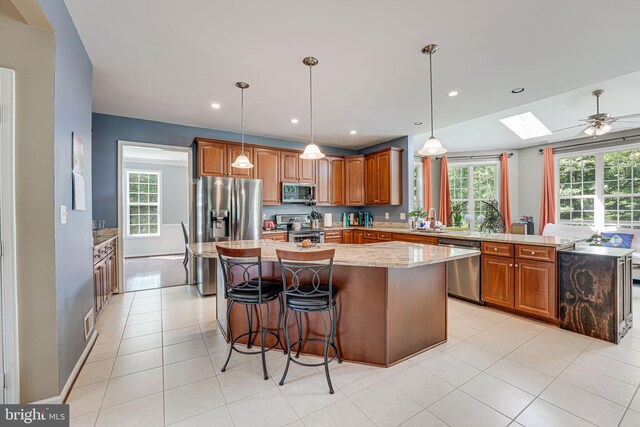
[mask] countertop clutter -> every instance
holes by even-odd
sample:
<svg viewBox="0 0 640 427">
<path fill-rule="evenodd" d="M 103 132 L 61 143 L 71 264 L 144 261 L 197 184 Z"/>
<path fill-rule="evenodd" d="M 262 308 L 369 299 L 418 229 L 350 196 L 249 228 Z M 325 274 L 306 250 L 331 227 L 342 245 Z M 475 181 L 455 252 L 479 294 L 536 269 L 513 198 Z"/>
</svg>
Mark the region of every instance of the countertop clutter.
<svg viewBox="0 0 640 427">
<path fill-rule="evenodd" d="M 118 233 L 118 228 L 102 228 L 104 229 L 93 230 L 93 244 L 94 248 L 101 245 L 106 242 L 117 237 Z"/>
<path fill-rule="evenodd" d="M 320 244 L 311 249 L 299 249 L 295 243 L 279 242 L 268 240 L 260 240 L 256 241 L 244 241 L 222 242 L 217 244 L 225 247 L 240 248 L 258 247 L 262 249 L 262 261 L 278 261 L 275 250 L 279 249 L 293 251 L 311 251 L 325 249 L 335 249 L 334 265 L 393 268 L 410 268 L 456 260 L 480 255 L 480 251 L 456 248 L 401 242 L 386 242 L 372 245 L 330 244 Z M 209 258 L 217 257 L 216 242 L 190 244 L 189 249 L 195 256 Z"/>
</svg>

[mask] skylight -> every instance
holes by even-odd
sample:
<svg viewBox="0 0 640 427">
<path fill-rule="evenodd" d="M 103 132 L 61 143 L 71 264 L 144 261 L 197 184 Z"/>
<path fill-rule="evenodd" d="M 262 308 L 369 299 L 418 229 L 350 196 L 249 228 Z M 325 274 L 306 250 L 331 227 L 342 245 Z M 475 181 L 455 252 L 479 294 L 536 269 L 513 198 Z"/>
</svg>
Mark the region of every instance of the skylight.
<svg viewBox="0 0 640 427">
<path fill-rule="evenodd" d="M 524 140 L 538 137 L 548 135 L 552 133 L 532 112 L 525 113 L 505 118 L 499 120 L 519 137 Z"/>
</svg>

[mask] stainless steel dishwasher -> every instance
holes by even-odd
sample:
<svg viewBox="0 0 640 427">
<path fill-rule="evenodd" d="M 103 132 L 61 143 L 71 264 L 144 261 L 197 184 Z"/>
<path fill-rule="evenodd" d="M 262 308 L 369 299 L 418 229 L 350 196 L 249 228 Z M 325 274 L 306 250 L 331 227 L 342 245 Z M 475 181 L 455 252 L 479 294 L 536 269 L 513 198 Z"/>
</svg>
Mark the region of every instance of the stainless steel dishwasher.
<svg viewBox="0 0 640 427">
<path fill-rule="evenodd" d="M 447 262 L 446 270 L 449 295 L 476 303 L 481 304 L 480 267 L 480 256 L 471 257 Z M 480 241 L 473 241 L 460 239 L 444 238 L 439 238 L 439 246 L 454 247 L 468 249 L 480 249 L 481 245 Z"/>
</svg>

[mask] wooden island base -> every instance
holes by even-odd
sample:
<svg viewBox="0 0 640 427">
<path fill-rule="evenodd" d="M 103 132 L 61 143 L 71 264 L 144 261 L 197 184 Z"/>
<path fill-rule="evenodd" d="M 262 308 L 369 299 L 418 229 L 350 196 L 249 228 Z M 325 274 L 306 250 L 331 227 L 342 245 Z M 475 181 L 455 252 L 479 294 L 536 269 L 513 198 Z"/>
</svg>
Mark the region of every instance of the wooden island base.
<svg viewBox="0 0 640 427">
<path fill-rule="evenodd" d="M 345 361 L 388 367 L 446 341 L 447 337 L 447 292 L 445 262 L 410 268 L 390 268 L 335 265 L 333 272 L 333 286 L 339 290 L 337 331 L 336 342 Z M 324 338 L 324 323 L 321 313 L 303 314 L 303 337 Z M 231 312 L 231 326 L 235 336 L 248 331 L 247 315 L 244 307 L 236 303 Z M 224 285 L 218 280 L 217 320 L 226 337 L 227 322 L 226 318 L 227 302 L 224 298 Z M 265 279 L 281 281 L 279 266 L 273 262 L 263 262 L 263 275 Z M 302 346 L 302 354 L 323 355 L 323 343 L 311 342 Z M 279 311 L 278 301 L 270 303 L 269 329 L 275 332 Z M 298 330 L 293 314 L 289 323 L 289 335 L 293 342 L 297 341 Z M 257 329 L 259 318 L 256 307 L 253 316 L 253 330 Z M 269 334 L 266 342 L 270 346 L 275 343 L 275 338 Z M 253 343 L 259 345 L 261 339 L 254 336 Z M 330 318 L 325 314 L 327 325 Z M 218 270 L 218 278 L 222 277 Z"/>
</svg>

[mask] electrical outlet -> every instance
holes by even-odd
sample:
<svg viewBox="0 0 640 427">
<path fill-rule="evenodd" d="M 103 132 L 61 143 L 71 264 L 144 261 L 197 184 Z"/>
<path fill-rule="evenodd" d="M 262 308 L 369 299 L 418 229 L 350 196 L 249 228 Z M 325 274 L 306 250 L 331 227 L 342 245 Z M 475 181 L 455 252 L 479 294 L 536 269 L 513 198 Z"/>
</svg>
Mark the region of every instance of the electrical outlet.
<svg viewBox="0 0 640 427">
<path fill-rule="evenodd" d="M 61 205 L 60 212 L 60 216 L 61 224 L 66 224 L 67 222 L 67 206 L 65 205 Z"/>
<path fill-rule="evenodd" d="M 405 217 L 405 213 L 400 213 L 400 218 L 401 220 L 405 220 L 406 219 Z"/>
<path fill-rule="evenodd" d="M 385 219 L 388 220 L 389 218 L 389 213 L 387 212 L 385 212 Z"/>
</svg>

